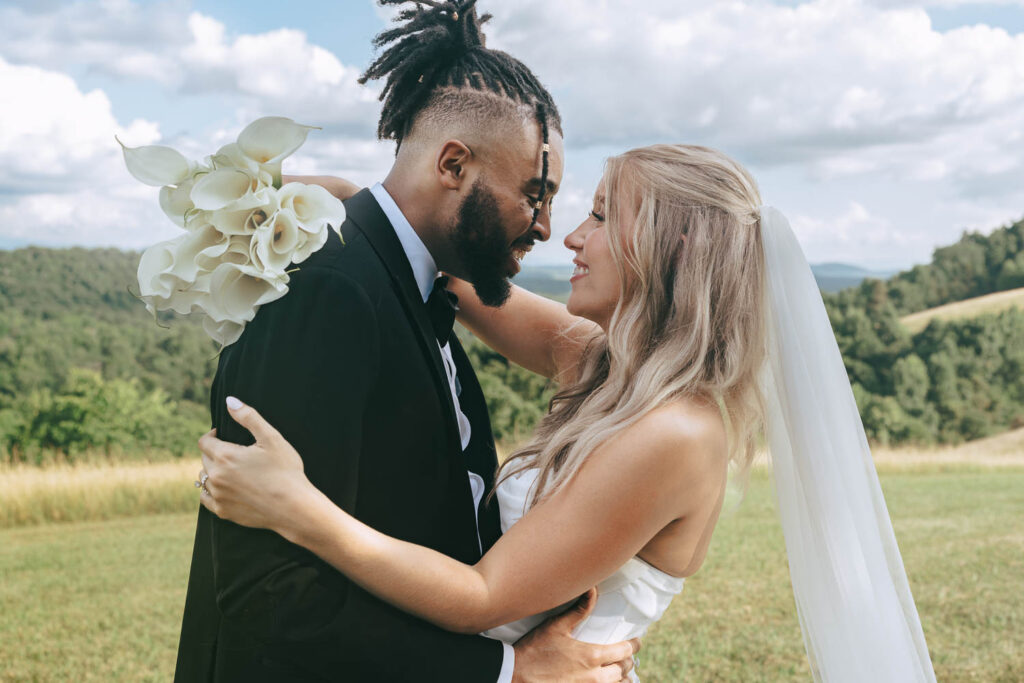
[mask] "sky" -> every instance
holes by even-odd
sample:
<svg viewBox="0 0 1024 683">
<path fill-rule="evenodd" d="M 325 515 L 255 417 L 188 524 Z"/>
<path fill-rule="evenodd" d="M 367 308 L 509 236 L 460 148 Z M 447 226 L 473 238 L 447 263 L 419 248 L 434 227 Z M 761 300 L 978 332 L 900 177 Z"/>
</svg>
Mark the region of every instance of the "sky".
<svg viewBox="0 0 1024 683">
<path fill-rule="evenodd" d="M 763 200 L 787 213 L 811 263 L 838 261 L 888 271 L 930 261 L 932 249 L 956 241 L 965 229 L 986 232 L 1024 217 L 1024 0 L 977 2 L 966 0 L 704 0 L 479 0 L 479 8 L 496 16 L 486 27 L 488 46 L 509 51 L 530 66 L 555 97 L 563 116 L 567 159 L 562 190 L 556 200 L 551 241 L 534 249 L 527 264 L 568 264 L 571 255 L 560 242 L 585 216 L 605 158 L 633 147 L 662 141 L 714 146 L 744 163 L 758 180 Z M 393 158 L 393 144 L 375 141 L 379 85 L 359 86 L 356 79 L 374 57 L 371 41 L 391 17 L 371 0 L 246 0 L 0 0 L 0 247 L 83 245 L 139 249 L 180 233 L 158 208 L 157 191 L 129 177 L 114 136 L 131 145 L 166 144 L 198 160 L 233 139 L 248 122 L 265 115 L 280 115 L 321 127 L 286 164 L 285 173 L 336 174 L 365 185 L 383 179 Z"/>
</svg>

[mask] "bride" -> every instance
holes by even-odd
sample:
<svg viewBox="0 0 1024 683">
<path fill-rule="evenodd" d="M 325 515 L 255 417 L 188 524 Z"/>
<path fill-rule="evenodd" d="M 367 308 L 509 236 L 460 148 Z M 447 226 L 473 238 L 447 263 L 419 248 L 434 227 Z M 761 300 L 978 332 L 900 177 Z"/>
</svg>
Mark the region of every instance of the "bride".
<svg viewBox="0 0 1024 683">
<path fill-rule="evenodd" d="M 749 470 L 762 435 L 769 448 L 797 608 L 814 679 L 829 681 L 934 681 L 934 673 L 847 376 L 813 276 L 784 216 L 762 205 L 755 182 L 741 165 L 714 150 L 693 146 L 656 144 L 609 159 L 589 216 L 564 240 L 577 264 L 566 306 L 518 289 L 501 309 L 483 307 L 466 282 L 454 281 L 463 325 L 510 360 L 556 381 L 561 389 L 530 440 L 501 466 L 495 489 L 504 534 L 474 567 L 432 550 L 383 535 L 342 511 L 308 482 L 299 454 L 253 409 L 229 398 L 234 418 L 253 433 L 257 442 L 248 448 L 221 441 L 211 432 L 201 439 L 206 489 L 200 501 L 215 514 L 243 525 L 267 528 L 310 550 L 383 600 L 451 631 L 486 634 L 512 643 L 553 612 L 597 584 L 596 609 L 573 633 L 580 640 L 608 643 L 642 636 L 703 562 L 719 515 L 730 470 L 741 480 Z"/>
</svg>

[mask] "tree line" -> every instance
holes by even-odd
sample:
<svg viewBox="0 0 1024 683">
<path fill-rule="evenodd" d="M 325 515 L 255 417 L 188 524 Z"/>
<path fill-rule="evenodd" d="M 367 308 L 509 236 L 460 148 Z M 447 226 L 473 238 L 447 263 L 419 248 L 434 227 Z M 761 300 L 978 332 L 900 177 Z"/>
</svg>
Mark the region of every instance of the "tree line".
<svg viewBox="0 0 1024 683">
<path fill-rule="evenodd" d="M 216 368 L 217 348 L 192 317 L 150 316 L 132 292 L 139 254 L 111 249 L 59 249 L 29 248 L 0 252 L 0 461 L 35 462 L 102 457 L 129 458 L 177 456 L 195 452 L 195 439 L 208 428 L 209 387 Z M 1024 425 L 1024 312 L 1012 311 L 953 322 L 935 321 L 913 336 L 899 323 L 901 315 L 970 297 L 1024 286 L 1024 220 L 986 235 L 967 233 L 956 244 L 936 250 L 931 264 L 916 266 L 887 280 L 872 280 L 824 298 L 870 440 L 884 444 L 957 442 Z M 463 337 L 486 396 L 496 439 L 510 443 L 526 436 L 544 413 L 555 388 L 544 379 L 512 364 L 474 339 Z"/>
<path fill-rule="evenodd" d="M 936 249 L 930 264 L 915 266 L 886 280 L 867 280 L 856 286 L 824 298 L 869 439 L 879 444 L 927 444 L 956 443 L 1024 426 L 1024 311 L 1014 310 L 955 321 L 932 320 L 925 329 L 913 335 L 899 322 L 902 315 L 990 293 L 1024 287 L 1024 220 L 988 234 L 965 233 L 957 243 Z"/>
</svg>

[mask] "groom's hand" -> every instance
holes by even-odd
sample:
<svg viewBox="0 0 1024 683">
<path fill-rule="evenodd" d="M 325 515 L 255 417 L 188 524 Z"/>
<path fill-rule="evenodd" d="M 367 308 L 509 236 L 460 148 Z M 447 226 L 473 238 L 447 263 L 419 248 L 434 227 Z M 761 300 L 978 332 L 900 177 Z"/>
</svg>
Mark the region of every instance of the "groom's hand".
<svg viewBox="0 0 1024 683">
<path fill-rule="evenodd" d="M 597 590 L 592 588 L 566 613 L 549 619 L 514 644 L 515 660 L 513 683 L 536 683 L 552 681 L 567 682 L 605 682 L 614 683 L 625 679 L 634 666 L 633 655 L 641 648 L 639 639 L 607 645 L 585 643 L 572 638 L 571 633 L 592 611 L 597 597 Z"/>
</svg>

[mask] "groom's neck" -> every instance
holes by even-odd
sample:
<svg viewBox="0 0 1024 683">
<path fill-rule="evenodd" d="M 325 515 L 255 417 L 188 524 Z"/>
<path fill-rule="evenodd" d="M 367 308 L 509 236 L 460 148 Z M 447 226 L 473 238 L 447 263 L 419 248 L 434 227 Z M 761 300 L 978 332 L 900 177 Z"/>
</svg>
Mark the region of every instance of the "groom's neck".
<svg viewBox="0 0 1024 683">
<path fill-rule="evenodd" d="M 440 271 L 450 270 L 451 255 L 444 214 L 444 208 L 439 200 L 436 188 L 395 165 L 382 183 L 434 259 Z"/>
</svg>

